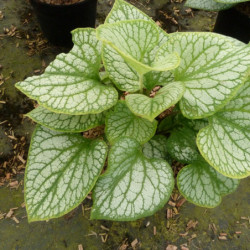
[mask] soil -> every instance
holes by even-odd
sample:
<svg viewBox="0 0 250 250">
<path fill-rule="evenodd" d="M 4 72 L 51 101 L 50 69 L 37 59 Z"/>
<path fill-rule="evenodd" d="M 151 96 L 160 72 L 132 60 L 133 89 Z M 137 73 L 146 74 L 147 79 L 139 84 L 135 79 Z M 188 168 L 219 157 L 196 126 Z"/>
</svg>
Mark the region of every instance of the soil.
<svg viewBox="0 0 250 250">
<path fill-rule="evenodd" d="M 49 4 L 54 5 L 69 5 L 74 4 L 79 2 L 83 2 L 85 0 L 37 0 L 40 2 Z"/>
</svg>

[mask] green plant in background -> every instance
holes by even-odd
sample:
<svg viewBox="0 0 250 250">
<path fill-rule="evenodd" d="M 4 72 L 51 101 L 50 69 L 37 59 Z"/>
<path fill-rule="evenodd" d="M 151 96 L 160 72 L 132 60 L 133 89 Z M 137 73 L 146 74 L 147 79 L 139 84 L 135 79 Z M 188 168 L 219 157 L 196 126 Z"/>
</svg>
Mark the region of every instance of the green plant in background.
<svg viewBox="0 0 250 250">
<path fill-rule="evenodd" d="M 123 0 L 116 0 L 112 10 L 106 19 L 105 23 L 96 29 L 77 29 L 72 32 L 75 47 L 67 54 L 60 54 L 47 68 L 42 76 L 34 76 L 16 84 L 17 88 L 31 98 L 37 100 L 40 106 L 26 115 L 38 123 L 32 137 L 25 176 L 25 200 L 29 221 L 45 220 L 61 216 L 79 205 L 91 190 L 93 191 L 93 205 L 90 218 L 125 221 L 133 220 L 153 214 L 167 202 L 174 187 L 174 176 L 170 163 L 172 158 L 184 164 L 177 177 L 177 185 L 181 194 L 191 202 L 204 207 L 215 207 L 220 203 L 221 197 L 236 190 L 240 179 L 250 175 L 250 82 L 248 81 L 250 64 L 250 46 L 228 37 L 211 33 L 202 33 L 198 32 L 167 34 L 154 23 L 151 18 Z M 101 125 L 105 125 L 104 138 L 88 139 L 79 133 Z M 158 115 L 171 107 L 174 111 L 163 120 L 158 119 Z"/>
<path fill-rule="evenodd" d="M 239 3 L 247 2 L 250 0 L 187 0 L 185 4 L 187 6 L 191 8 L 199 9 L 203 10 L 214 11 L 219 11 L 231 8 L 232 7 L 236 4 Z"/>
</svg>

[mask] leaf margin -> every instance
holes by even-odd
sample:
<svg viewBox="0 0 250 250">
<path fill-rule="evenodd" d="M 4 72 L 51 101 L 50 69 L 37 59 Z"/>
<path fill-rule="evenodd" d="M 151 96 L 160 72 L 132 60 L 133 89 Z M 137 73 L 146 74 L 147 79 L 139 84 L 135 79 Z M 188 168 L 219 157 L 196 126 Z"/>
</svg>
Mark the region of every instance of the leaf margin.
<svg viewBox="0 0 250 250">
<path fill-rule="evenodd" d="M 86 195 L 79 204 L 75 204 L 68 209 L 63 212 L 60 213 L 55 216 L 47 217 L 41 219 L 41 218 L 33 216 L 32 218 L 29 212 L 29 206 L 27 205 L 26 194 L 25 196 L 26 190 L 26 181 L 24 181 L 24 196 L 25 208 L 26 210 L 28 223 L 34 222 L 43 221 L 54 219 L 61 217 L 67 214 L 80 205 L 87 196 L 90 191 L 93 190 L 94 187 L 100 175 L 104 165 L 107 158 L 108 152 L 108 147 L 106 143 L 102 140 L 95 140 L 104 143 L 103 145 L 105 145 L 106 151 L 102 168 L 100 168 L 99 174 L 95 179 L 95 180 L 92 184 L 90 189 L 89 192 L 86 192 Z M 28 152 L 28 154 L 26 166 L 24 177 L 24 180 L 28 179 L 27 178 L 28 167 L 29 161 L 29 156 L 31 153 L 31 147 L 30 145 Z M 43 127 L 40 125 L 36 125 L 36 126 L 32 134 L 32 135 L 30 143 L 31 146 L 33 142 L 35 137 L 35 134 L 40 127 Z"/>
</svg>

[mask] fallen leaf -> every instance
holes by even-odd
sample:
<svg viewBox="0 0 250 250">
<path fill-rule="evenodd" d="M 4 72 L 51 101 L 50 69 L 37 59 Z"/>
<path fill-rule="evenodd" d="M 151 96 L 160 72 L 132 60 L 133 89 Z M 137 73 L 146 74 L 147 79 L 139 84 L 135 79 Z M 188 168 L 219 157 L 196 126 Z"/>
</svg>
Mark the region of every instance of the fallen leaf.
<svg viewBox="0 0 250 250">
<path fill-rule="evenodd" d="M 187 231 L 192 228 L 195 228 L 198 223 L 198 221 L 196 221 L 190 220 L 187 224 L 187 226 L 186 231 Z"/>
<path fill-rule="evenodd" d="M 166 249 L 167 250 L 177 250 L 178 249 L 177 246 L 173 245 L 168 245 Z"/>
</svg>

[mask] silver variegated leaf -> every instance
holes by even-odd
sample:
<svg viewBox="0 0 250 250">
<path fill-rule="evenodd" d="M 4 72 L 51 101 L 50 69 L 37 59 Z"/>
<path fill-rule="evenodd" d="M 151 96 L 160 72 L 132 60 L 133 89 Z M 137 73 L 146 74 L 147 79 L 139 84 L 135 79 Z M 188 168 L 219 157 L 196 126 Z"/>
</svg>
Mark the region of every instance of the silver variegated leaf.
<svg viewBox="0 0 250 250">
<path fill-rule="evenodd" d="M 197 144 L 201 153 L 208 163 L 212 166 L 219 172 L 226 176 L 233 178 L 243 178 L 250 175 L 250 83 L 248 80 L 235 97 L 221 110 L 209 119 L 209 126 L 201 129 L 197 137 Z"/>
<path fill-rule="evenodd" d="M 35 76 L 28 78 L 24 81 L 16 84 L 16 87 L 28 96 L 38 101 L 39 104 L 50 110 L 58 113 L 62 113 L 74 115 L 91 114 L 99 113 L 110 108 L 117 102 L 118 94 L 114 87 L 102 84 L 99 79 L 99 71 L 101 64 L 101 44 L 96 38 L 95 30 L 86 28 L 87 29 L 77 29 L 72 32 L 74 45 L 73 49 L 67 54 L 59 54 L 53 62 L 46 68 L 45 73 L 39 76 Z"/>
<path fill-rule="evenodd" d="M 132 137 L 142 144 L 148 141 L 155 134 L 157 126 L 157 121 L 155 120 L 151 122 L 135 115 L 131 112 L 124 101 L 119 101 L 116 105 L 114 111 L 110 112 L 107 116 L 106 121 L 105 133 L 109 141 L 112 143 L 118 138 L 124 136 Z"/>
<path fill-rule="evenodd" d="M 113 81 L 117 88 L 123 91 L 135 92 L 139 90 L 140 88 L 139 74 L 131 67 L 126 62 L 124 58 L 114 49 L 110 46 L 104 44 L 103 47 L 103 61 L 105 68 L 108 72 L 109 76 L 109 78 Z"/>
<path fill-rule="evenodd" d="M 192 164 L 185 167 L 178 173 L 177 180 L 177 185 L 180 192 L 187 200 L 199 206 L 211 208 L 216 206 L 220 204 L 222 196 L 226 195 L 235 191 L 239 184 L 239 180 L 233 179 L 226 177 L 219 173 L 205 162 L 206 161 L 201 160 L 192 163 Z"/>
<path fill-rule="evenodd" d="M 177 103 L 181 98 L 182 97 L 185 90 L 184 85 L 180 82 L 172 82 L 159 90 L 156 94 L 154 98 L 151 98 L 141 94 L 131 94 L 126 96 L 126 102 L 130 110 L 135 114 L 149 120 L 149 121 L 153 121 L 155 117 L 156 117 L 165 110 Z"/>
<path fill-rule="evenodd" d="M 199 157 L 198 149 L 196 145 L 196 133 L 191 129 L 187 127 L 182 128 L 174 130 L 171 134 L 169 138 L 167 140 L 167 150 L 173 159 L 174 159 L 184 164 L 193 162 L 195 160 Z"/>
<path fill-rule="evenodd" d="M 105 23 L 115 23 L 120 21 L 131 20 L 144 20 L 152 22 L 158 30 L 159 34 L 159 40 L 157 46 L 152 50 L 145 54 L 144 60 L 146 64 L 150 65 L 155 59 L 156 53 L 160 46 L 167 42 L 168 38 L 168 34 L 155 24 L 155 22 L 151 18 L 141 11 L 132 5 L 125 1 L 121 0 L 116 0 L 112 9 L 105 21 Z M 135 92 L 134 91 L 135 86 L 138 86 L 139 78 L 137 74 L 124 60 L 119 54 L 110 47 L 108 48 L 104 47 L 104 56 L 106 53 L 106 62 L 107 66 L 112 64 L 113 62 L 109 59 L 113 57 L 115 58 L 117 63 L 114 65 L 121 65 L 122 71 L 117 71 L 111 67 L 109 69 L 110 75 L 116 83 L 119 89 Z M 151 71 L 144 75 L 144 80 L 143 85 L 148 89 L 152 89 L 156 85 L 163 85 L 170 80 L 168 78 L 172 76 L 170 72 Z M 123 76 L 127 76 L 124 79 Z"/>
<path fill-rule="evenodd" d="M 79 205 L 92 189 L 104 165 L 107 153 L 107 147 L 105 142 L 97 140 L 88 140 L 77 134 L 73 134 L 56 132 L 40 126 L 37 126 L 32 137 L 25 175 L 25 195 L 26 207 L 29 221 L 46 220 L 59 217 L 67 213 Z"/>
<path fill-rule="evenodd" d="M 174 70 L 175 80 L 181 82 L 185 85 L 186 89 L 180 104 L 183 115 L 191 119 L 203 118 L 212 115 L 224 106 L 237 92 L 244 83 L 249 75 L 250 59 L 250 45 L 237 46 L 224 36 L 217 34 L 194 32 L 188 33 L 179 33 L 171 34 L 170 39 L 166 46 L 163 46 L 160 53 L 168 53 L 177 52 L 182 59 L 179 67 Z"/>
<path fill-rule="evenodd" d="M 158 45 L 159 37 L 159 31 L 156 25 L 150 21 L 140 20 L 129 20 L 125 21 L 122 21 L 111 24 L 107 24 L 101 25 L 97 28 L 97 37 L 106 44 L 110 46 L 124 59 L 127 64 L 131 67 L 140 75 L 142 75 L 150 71 L 164 71 L 172 69 L 177 67 L 180 63 L 178 55 L 174 53 L 168 54 L 164 53 L 164 57 L 159 54 L 155 58 L 155 60 L 148 65 L 144 58 L 146 53 L 147 55 L 150 51 Z M 106 55 L 104 52 L 103 56 L 104 62 L 105 64 Z M 109 68 L 106 62 L 106 67 L 109 73 Z M 114 63 L 116 62 L 116 57 L 113 57 Z M 115 69 L 118 71 L 120 69 Z"/>
<path fill-rule="evenodd" d="M 125 20 L 139 20 L 137 19 L 143 20 L 154 22 L 151 18 L 141 11 L 132 5 L 127 2 L 123 0 L 115 0 L 115 2 L 112 8 L 105 21 L 105 23 L 113 23 Z"/>
<path fill-rule="evenodd" d="M 167 162 L 161 159 L 148 159 L 142 153 L 140 144 L 135 140 L 131 138 L 120 138 L 112 147 L 109 155 L 107 171 L 98 179 L 93 194 L 94 204 L 92 208 L 91 217 L 93 219 L 102 219 L 122 221 L 129 221 L 134 220 L 151 215 L 158 210 L 163 207 L 169 198 L 174 186 L 173 172 Z"/>
<path fill-rule="evenodd" d="M 235 4 L 244 2 L 248 2 L 250 0 L 214 0 L 219 3 L 230 4 Z"/>
<path fill-rule="evenodd" d="M 104 124 L 105 122 L 105 116 L 106 112 L 103 112 L 98 114 L 80 115 L 71 115 L 55 113 L 42 107 L 43 106 L 39 106 L 39 107 L 33 110 L 26 115 L 27 116 L 36 122 L 44 126 L 57 131 L 66 132 L 82 132 L 96 127 Z"/>
<path fill-rule="evenodd" d="M 203 10 L 214 11 L 218 11 L 230 8 L 232 5 L 231 4 L 219 3 L 219 1 L 211 0 L 187 0 L 185 4 L 187 6 L 191 8 L 199 9 Z"/>
<path fill-rule="evenodd" d="M 167 139 L 165 136 L 161 135 L 155 135 L 151 140 L 144 144 L 142 149 L 143 153 L 146 157 L 151 159 L 154 158 L 168 160 L 166 161 L 170 162 L 170 159 L 167 148 Z"/>
</svg>

